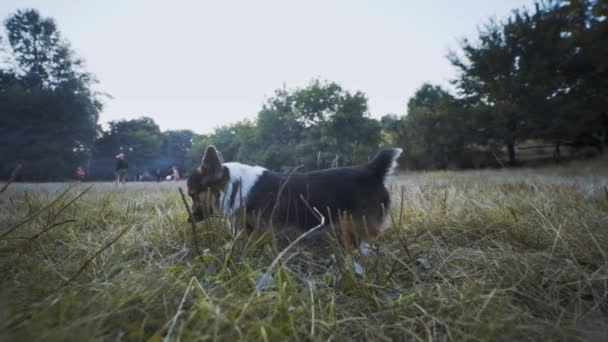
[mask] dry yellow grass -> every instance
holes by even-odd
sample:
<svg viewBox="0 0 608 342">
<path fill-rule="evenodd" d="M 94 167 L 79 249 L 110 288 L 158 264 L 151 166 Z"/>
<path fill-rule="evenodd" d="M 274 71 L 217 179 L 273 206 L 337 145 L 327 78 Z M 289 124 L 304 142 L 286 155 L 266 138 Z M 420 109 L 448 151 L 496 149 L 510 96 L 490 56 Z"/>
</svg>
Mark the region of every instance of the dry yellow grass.
<svg viewBox="0 0 608 342">
<path fill-rule="evenodd" d="M 0 197 L 0 340 L 149 340 L 329 340 L 602 340 L 608 331 L 608 167 L 601 161 L 575 163 L 559 168 L 455 172 L 405 173 L 392 180 L 394 204 L 389 225 L 372 257 L 366 258 L 306 242 L 289 251 L 268 278 L 263 276 L 279 251 L 270 243 L 241 239 L 235 242 L 218 221 L 199 224 L 198 231 L 202 255 L 191 254 L 190 230 L 176 184 L 131 184 L 117 190 L 109 184 L 98 183 L 79 198 L 75 198 L 91 184 L 77 184 L 61 197 L 68 184 L 12 184 Z M 365 266 L 365 276 L 359 276 L 351 270 L 353 258 Z"/>
</svg>

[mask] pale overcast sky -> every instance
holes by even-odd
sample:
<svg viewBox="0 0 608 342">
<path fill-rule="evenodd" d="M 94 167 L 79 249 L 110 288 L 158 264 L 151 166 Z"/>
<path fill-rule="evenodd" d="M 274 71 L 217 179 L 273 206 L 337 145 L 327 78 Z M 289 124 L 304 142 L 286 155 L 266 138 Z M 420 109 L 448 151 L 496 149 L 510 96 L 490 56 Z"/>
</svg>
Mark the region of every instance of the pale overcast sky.
<svg viewBox="0 0 608 342">
<path fill-rule="evenodd" d="M 479 26 L 492 16 L 503 18 L 514 8 L 532 6 L 533 0 L 359 0 L 322 0 L 176 1 L 125 0 L 84 1 L 50 0 L 39 1 L 19 0 L 0 0 L 0 14 L 3 18 L 20 8 L 37 8 L 43 16 L 53 17 L 62 33 L 71 43 L 77 54 L 86 60 L 88 69 L 100 79 L 99 89 L 112 95 L 101 115 L 101 122 L 123 118 L 133 118 L 145 115 L 153 118 L 163 129 L 191 129 L 199 133 L 211 132 L 213 128 L 245 118 L 254 118 L 267 97 L 284 85 L 289 88 L 306 86 L 313 78 L 335 81 L 349 91 L 361 90 L 368 95 L 371 114 L 376 118 L 388 113 L 404 114 L 407 100 L 424 81 L 444 84 L 456 74 L 445 57 L 448 50 L 457 48 L 459 39 L 473 36 Z"/>
</svg>

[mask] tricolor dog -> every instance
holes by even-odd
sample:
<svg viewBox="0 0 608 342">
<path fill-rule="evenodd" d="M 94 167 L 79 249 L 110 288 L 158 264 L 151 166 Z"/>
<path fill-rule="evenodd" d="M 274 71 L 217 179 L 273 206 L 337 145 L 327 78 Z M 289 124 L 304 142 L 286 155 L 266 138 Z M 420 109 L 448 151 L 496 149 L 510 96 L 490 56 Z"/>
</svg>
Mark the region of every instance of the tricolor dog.
<svg viewBox="0 0 608 342">
<path fill-rule="evenodd" d="M 296 229 L 300 234 L 319 224 L 319 217 L 310 209 L 315 208 L 324 215 L 326 224 L 333 222 L 337 227 L 340 221 L 348 220 L 346 231 L 350 242 L 358 246 L 361 252 L 367 254 L 370 244 L 374 242 L 384 222 L 390 206 L 390 197 L 385 185 L 387 178 L 395 169 L 402 150 L 397 148 L 381 150 L 368 164 L 364 165 L 290 174 L 271 171 L 259 166 L 251 166 L 233 162 L 224 163 L 219 153 L 214 146 L 208 146 L 199 167 L 192 170 L 187 182 L 188 192 L 192 199 L 192 212 L 195 221 L 200 221 L 212 215 L 223 215 L 229 218 L 233 226 L 242 227 L 250 231 L 272 227 L 278 232 Z"/>
</svg>

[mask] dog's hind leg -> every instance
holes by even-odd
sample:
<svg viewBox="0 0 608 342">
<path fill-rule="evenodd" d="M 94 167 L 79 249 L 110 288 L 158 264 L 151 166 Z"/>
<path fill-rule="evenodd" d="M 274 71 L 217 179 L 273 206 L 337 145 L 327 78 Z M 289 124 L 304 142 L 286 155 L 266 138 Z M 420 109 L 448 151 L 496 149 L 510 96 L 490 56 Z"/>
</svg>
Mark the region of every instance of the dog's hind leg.
<svg viewBox="0 0 608 342">
<path fill-rule="evenodd" d="M 380 230 L 381 224 L 379 219 L 372 216 L 369 220 L 364 216 L 361 221 L 360 225 L 359 225 L 362 229 L 359 230 L 358 243 L 357 247 L 360 255 L 366 257 L 370 256 L 373 251 L 372 247 L 377 240 Z"/>
</svg>

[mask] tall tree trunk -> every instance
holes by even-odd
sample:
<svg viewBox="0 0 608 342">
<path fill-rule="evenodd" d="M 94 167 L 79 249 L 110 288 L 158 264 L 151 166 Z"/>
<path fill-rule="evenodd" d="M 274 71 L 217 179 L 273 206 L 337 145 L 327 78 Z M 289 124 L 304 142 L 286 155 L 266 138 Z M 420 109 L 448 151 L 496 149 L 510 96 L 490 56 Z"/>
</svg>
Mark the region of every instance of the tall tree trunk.
<svg viewBox="0 0 608 342">
<path fill-rule="evenodd" d="M 553 155 L 554 160 L 556 164 L 559 164 L 561 161 L 561 149 L 560 151 L 561 142 L 559 141 L 557 141 L 555 145 L 555 149 Z"/>
<path fill-rule="evenodd" d="M 449 157 L 447 149 L 445 146 L 442 146 L 442 164 L 443 164 L 442 168 L 446 170 L 448 169 L 449 163 Z"/>
<path fill-rule="evenodd" d="M 320 170 L 321 168 L 321 162 L 320 164 L 321 158 L 321 151 L 318 151 L 317 158 L 317 170 Z"/>
<path fill-rule="evenodd" d="M 510 110 L 506 112 L 507 120 L 506 124 L 507 134 L 505 137 L 508 153 L 508 165 L 512 166 L 516 165 L 516 160 L 515 143 L 518 136 L 517 133 L 518 123 L 516 113 Z"/>
<path fill-rule="evenodd" d="M 601 127 L 602 125 L 601 135 L 600 140 L 601 138 L 600 144 L 602 147 L 599 154 L 603 154 L 603 148 L 604 146 L 608 146 L 608 113 L 606 112 L 602 112 L 601 117 Z"/>
<path fill-rule="evenodd" d="M 515 145 L 513 142 L 509 142 L 511 143 L 507 143 L 508 155 L 509 161 L 509 165 L 513 166 L 514 165 L 516 164 Z"/>
</svg>

